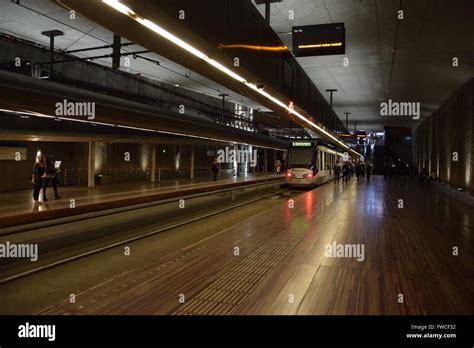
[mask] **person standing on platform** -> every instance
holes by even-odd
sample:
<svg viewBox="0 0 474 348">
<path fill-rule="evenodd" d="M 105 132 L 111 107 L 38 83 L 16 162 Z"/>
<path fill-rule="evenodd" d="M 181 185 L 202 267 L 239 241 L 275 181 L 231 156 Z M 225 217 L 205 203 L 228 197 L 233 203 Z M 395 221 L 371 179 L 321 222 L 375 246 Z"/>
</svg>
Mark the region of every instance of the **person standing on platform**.
<svg viewBox="0 0 474 348">
<path fill-rule="evenodd" d="M 37 155 L 36 160 L 33 167 L 32 175 L 32 179 L 31 181 L 34 186 L 33 187 L 33 194 L 34 204 L 36 205 L 40 204 L 39 200 L 39 196 L 41 189 L 43 186 L 43 180 L 45 173 L 45 166 L 44 155 L 41 154 Z"/>
<path fill-rule="evenodd" d="M 347 162 L 345 162 L 342 167 L 342 179 L 343 183 L 347 183 L 349 178 L 350 168 Z"/>
<path fill-rule="evenodd" d="M 361 162 L 359 161 L 358 161 L 355 167 L 355 172 L 357 180 L 358 181 L 360 181 L 360 178 L 362 170 L 361 166 L 362 166 Z"/>
<path fill-rule="evenodd" d="M 336 162 L 333 168 L 334 174 L 334 184 L 339 183 L 341 171 L 342 171 L 341 167 L 339 163 L 340 162 Z"/>
<path fill-rule="evenodd" d="M 279 175 L 281 174 L 281 162 L 280 160 L 276 160 L 275 168 L 276 170 L 276 174 Z"/>
<path fill-rule="evenodd" d="M 57 188 L 58 181 L 58 177 L 57 177 L 60 172 L 60 170 L 59 169 L 55 167 L 55 163 L 54 158 L 53 156 L 47 156 L 46 158 L 45 173 L 45 177 L 43 185 L 43 201 L 48 201 L 47 196 L 47 188 L 49 184 L 50 180 L 52 183 L 55 195 L 55 199 L 60 199 Z"/>
<path fill-rule="evenodd" d="M 213 180 L 213 181 L 217 181 L 217 179 L 219 172 L 219 163 L 217 159 L 214 159 L 212 164 Z"/>
<path fill-rule="evenodd" d="M 367 162 L 365 167 L 365 171 L 367 180 L 367 182 L 370 182 L 370 179 L 372 168 L 369 162 Z"/>
<path fill-rule="evenodd" d="M 389 163 L 387 162 L 385 162 L 383 168 L 383 177 L 385 180 L 388 176 L 388 169 Z"/>
</svg>

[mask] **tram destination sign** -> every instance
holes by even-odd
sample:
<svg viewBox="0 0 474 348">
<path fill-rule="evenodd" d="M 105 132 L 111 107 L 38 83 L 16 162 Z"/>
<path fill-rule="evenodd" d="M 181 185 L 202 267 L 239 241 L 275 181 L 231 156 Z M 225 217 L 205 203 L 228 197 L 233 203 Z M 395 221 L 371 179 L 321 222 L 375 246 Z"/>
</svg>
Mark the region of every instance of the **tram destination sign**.
<svg viewBox="0 0 474 348">
<path fill-rule="evenodd" d="M 344 54 L 345 52 L 345 30 L 344 23 L 334 23 L 330 24 L 315 25 L 301 26 L 296 26 L 292 28 L 293 49 L 293 53 L 295 57 Z"/>
<path fill-rule="evenodd" d="M 292 141 L 291 144 L 292 147 L 312 147 L 313 145 L 313 143 L 309 141 Z"/>
</svg>

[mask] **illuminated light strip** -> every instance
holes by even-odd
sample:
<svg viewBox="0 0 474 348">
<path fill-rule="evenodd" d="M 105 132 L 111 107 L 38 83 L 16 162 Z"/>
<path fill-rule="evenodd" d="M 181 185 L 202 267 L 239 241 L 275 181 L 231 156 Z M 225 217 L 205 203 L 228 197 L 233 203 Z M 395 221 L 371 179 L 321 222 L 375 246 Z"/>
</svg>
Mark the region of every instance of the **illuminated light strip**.
<svg viewBox="0 0 474 348">
<path fill-rule="evenodd" d="M 288 151 L 273 147 L 268 147 L 259 145 L 243 143 L 238 143 L 234 141 L 213 138 L 201 136 L 166 131 L 136 127 L 99 122 L 95 122 L 78 119 L 69 118 L 52 116 L 34 112 L 18 111 L 6 109 L 0 109 L 0 113 L 1 112 L 12 114 L 25 115 L 37 117 L 49 118 L 54 119 L 59 119 L 69 121 L 101 125 L 112 127 L 116 127 L 137 130 L 156 133 L 160 133 L 193 138 L 215 141 L 230 144 L 228 143 L 239 144 L 249 146 L 255 146 L 261 148 L 273 149 L 281 151 Z"/>
<path fill-rule="evenodd" d="M 114 8 L 123 14 L 130 16 L 132 16 L 136 14 L 130 9 L 126 6 L 117 1 L 113 0 L 103 0 L 103 2 L 110 6 Z"/>
<path fill-rule="evenodd" d="M 358 155 L 360 154 L 351 149 L 345 144 L 341 142 L 331 134 L 311 121 L 309 120 L 299 113 L 285 104 L 261 89 L 260 89 L 254 84 L 246 83 L 247 86 L 253 89 L 257 92 L 263 95 L 273 102 L 287 110 L 290 113 L 296 116 L 310 125 L 318 129 L 332 139 L 343 146 L 344 148 L 353 152 Z"/>
<path fill-rule="evenodd" d="M 246 85 L 288 111 L 316 129 L 323 133 L 339 144 L 345 149 L 352 151 L 358 155 L 359 154 L 325 130 L 309 120 L 305 117 L 294 110 L 289 108 L 286 104 L 275 98 L 255 85 L 246 81 L 246 79 L 232 71 L 220 63 L 212 59 L 202 52 L 161 27 L 147 19 L 141 18 L 132 10 L 118 1 L 119 0 L 102 0 L 102 2 L 123 14 L 124 14 L 176 45 L 177 45 L 199 58 L 205 61 L 216 68 L 220 70 L 229 76 Z"/>
<path fill-rule="evenodd" d="M 11 113 L 22 115 L 34 116 L 38 117 L 51 118 L 57 118 L 57 117 L 41 114 L 40 113 L 28 112 L 18 111 L 6 109 L 0 109 L 0 112 Z"/>
<path fill-rule="evenodd" d="M 220 44 L 219 46 L 222 48 L 238 48 L 254 50 L 267 51 L 287 51 L 289 47 L 285 46 L 263 46 L 257 45 L 237 44 Z"/>
<path fill-rule="evenodd" d="M 242 77 L 224 66 L 218 62 L 212 59 L 205 54 L 169 32 L 152 22 L 147 19 L 140 18 L 137 16 L 131 17 L 144 26 L 177 45 L 181 47 L 192 54 L 214 66 L 216 68 L 222 71 L 228 75 L 242 83 L 248 82 Z M 113 1 L 120 4 L 117 0 L 106 0 L 109 2 Z"/>
</svg>

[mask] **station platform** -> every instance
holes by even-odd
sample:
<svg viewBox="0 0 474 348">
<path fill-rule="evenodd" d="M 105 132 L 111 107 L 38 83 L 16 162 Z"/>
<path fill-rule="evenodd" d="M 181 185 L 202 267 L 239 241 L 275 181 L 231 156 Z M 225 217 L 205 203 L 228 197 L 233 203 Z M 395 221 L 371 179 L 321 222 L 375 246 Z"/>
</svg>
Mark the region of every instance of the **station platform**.
<svg viewBox="0 0 474 348">
<path fill-rule="evenodd" d="M 49 200 L 43 203 L 42 190 L 40 194 L 41 205 L 33 205 L 32 190 L 25 190 L 5 192 L 0 195 L 0 228 L 18 225 L 67 216 L 137 204 L 175 197 L 250 184 L 267 180 L 279 180 L 284 179 L 284 175 L 277 175 L 273 173 L 263 174 L 241 174 L 237 176 L 226 173 L 219 177 L 217 181 L 213 181 L 212 177 L 204 177 L 189 179 L 163 180 L 155 183 L 147 182 L 111 184 L 102 184 L 92 188 L 84 186 L 72 186 L 58 187 L 59 194 L 62 199 L 54 200 L 54 191 L 50 184 L 47 190 Z M 74 199 L 75 209 L 70 208 L 70 199 Z"/>
<path fill-rule="evenodd" d="M 156 260 L 151 260 L 146 268 L 134 269 L 107 280 L 78 295 L 74 304 L 65 301 L 41 310 L 39 314 L 164 314 L 187 315 L 212 314 L 299 314 L 303 315 L 382 314 L 398 315 L 407 314 L 469 314 L 474 307 L 472 292 L 474 285 L 474 213 L 472 208 L 442 193 L 425 183 L 417 183 L 410 177 L 395 177 L 387 179 L 375 175 L 370 183 L 352 180 L 347 184 L 329 183 L 296 197 L 292 209 L 285 198 L 273 208 L 246 219 L 198 242 Z M 327 254 L 328 245 L 363 245 L 361 257 L 336 257 Z M 64 299 L 68 298 L 69 289 L 65 289 Z M 458 249 L 458 255 L 453 255 L 453 247 Z M 240 253 L 234 254 L 237 246 Z"/>
</svg>

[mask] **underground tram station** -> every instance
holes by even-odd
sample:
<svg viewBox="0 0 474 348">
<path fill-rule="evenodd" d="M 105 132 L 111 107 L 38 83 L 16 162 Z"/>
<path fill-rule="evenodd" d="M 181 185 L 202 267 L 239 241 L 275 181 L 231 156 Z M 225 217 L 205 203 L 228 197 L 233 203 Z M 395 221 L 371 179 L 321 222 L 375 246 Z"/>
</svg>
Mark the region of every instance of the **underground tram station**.
<svg viewBox="0 0 474 348">
<path fill-rule="evenodd" d="M 0 0 L 0 291 L 1 347 L 36 344 L 143 343 L 220 344 L 226 342 L 271 344 L 364 343 L 473 345 L 474 289 L 474 1 L 463 0 Z"/>
</svg>

